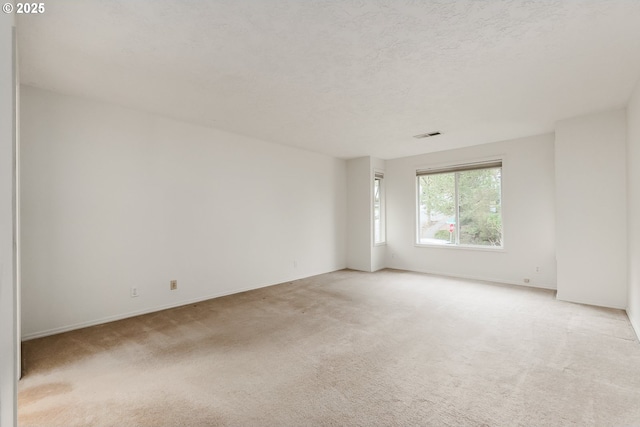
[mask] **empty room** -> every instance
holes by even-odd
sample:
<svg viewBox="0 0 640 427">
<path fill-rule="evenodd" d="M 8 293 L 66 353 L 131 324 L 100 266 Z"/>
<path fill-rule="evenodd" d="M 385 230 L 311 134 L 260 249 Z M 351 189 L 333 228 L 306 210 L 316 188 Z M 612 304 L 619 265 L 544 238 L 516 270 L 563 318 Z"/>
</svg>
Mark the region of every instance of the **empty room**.
<svg viewBox="0 0 640 427">
<path fill-rule="evenodd" d="M 144 426 L 640 426 L 640 4 L 637 0 L 259 1 L 47 0 L 35 3 L 4 2 L 0 22 L 0 423 L 1 427 Z"/>
</svg>

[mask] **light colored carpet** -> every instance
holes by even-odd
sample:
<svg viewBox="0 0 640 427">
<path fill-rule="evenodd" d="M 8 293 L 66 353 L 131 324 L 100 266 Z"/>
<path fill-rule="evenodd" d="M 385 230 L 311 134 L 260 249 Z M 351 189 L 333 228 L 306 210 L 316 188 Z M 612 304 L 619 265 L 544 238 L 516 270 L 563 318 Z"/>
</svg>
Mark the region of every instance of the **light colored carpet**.
<svg viewBox="0 0 640 427">
<path fill-rule="evenodd" d="M 19 426 L 299 426 L 310 425 L 559 426 L 640 425 L 640 347 L 624 312 L 556 301 L 552 291 L 498 285 L 389 270 L 371 274 L 345 270 L 24 343 L 27 372 L 19 384 Z"/>
</svg>

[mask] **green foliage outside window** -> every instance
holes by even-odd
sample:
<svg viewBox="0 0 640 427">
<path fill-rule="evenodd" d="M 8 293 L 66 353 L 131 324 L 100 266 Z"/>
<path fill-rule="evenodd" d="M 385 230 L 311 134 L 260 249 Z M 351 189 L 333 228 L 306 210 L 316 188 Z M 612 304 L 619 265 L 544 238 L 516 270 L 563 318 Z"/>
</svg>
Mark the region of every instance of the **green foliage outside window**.
<svg viewBox="0 0 640 427">
<path fill-rule="evenodd" d="M 488 246 L 502 246 L 501 185 L 501 167 L 481 169 L 418 176 L 419 205 L 419 229 L 418 243 L 424 243 L 473 245 Z"/>
</svg>

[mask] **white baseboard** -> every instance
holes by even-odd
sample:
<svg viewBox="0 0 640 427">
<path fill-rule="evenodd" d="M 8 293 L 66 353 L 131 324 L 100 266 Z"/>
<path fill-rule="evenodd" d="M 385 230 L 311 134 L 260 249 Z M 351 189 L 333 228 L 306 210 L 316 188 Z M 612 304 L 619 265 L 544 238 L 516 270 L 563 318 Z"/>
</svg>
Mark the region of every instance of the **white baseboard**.
<svg viewBox="0 0 640 427">
<path fill-rule="evenodd" d="M 395 269 L 402 270 L 447 277 L 488 282 L 513 285 L 518 286 L 553 290 L 557 289 L 555 285 L 532 283 L 525 284 L 519 281 L 513 281 L 500 278 L 484 277 L 472 275 L 462 275 L 453 273 L 430 270 L 411 270 L 399 268 L 392 268 Z"/>
<path fill-rule="evenodd" d="M 561 292 L 556 295 L 556 300 L 574 303 L 599 307 L 610 308 L 615 309 L 626 310 L 627 307 L 616 304 L 604 304 L 599 301 L 593 301 L 588 299 L 578 298 L 568 298 Z"/>
<path fill-rule="evenodd" d="M 638 317 L 634 316 L 634 313 L 630 313 L 628 309 L 625 311 L 632 327 L 635 333 L 637 341 L 640 341 L 640 323 L 637 322 Z"/>
<path fill-rule="evenodd" d="M 175 303 L 153 307 L 121 314 L 105 317 L 93 320 L 55 328 L 23 335 L 21 341 L 26 341 L 66 332 L 107 323 L 169 309 L 196 303 L 225 296 L 263 288 L 302 279 L 320 274 L 324 274 L 328 272 L 294 278 L 277 283 L 272 283 L 266 284 L 218 293 L 192 299 L 184 300 Z"/>
<path fill-rule="evenodd" d="M 21 340 L 25 341 L 57 334 L 116 321 L 142 315 L 187 305 L 221 297 L 244 292 L 258 289 L 305 278 L 324 273 L 311 274 L 313 275 L 294 278 L 281 282 L 262 285 L 218 293 L 165 305 L 153 307 L 101 318 L 93 320 L 55 328 L 23 335 Z M 555 286 L 531 283 L 525 285 L 521 283 L 502 279 L 464 275 L 459 275 L 436 271 L 424 271 L 400 269 L 401 270 L 436 275 L 440 276 L 505 284 L 520 286 L 556 290 Z"/>
</svg>

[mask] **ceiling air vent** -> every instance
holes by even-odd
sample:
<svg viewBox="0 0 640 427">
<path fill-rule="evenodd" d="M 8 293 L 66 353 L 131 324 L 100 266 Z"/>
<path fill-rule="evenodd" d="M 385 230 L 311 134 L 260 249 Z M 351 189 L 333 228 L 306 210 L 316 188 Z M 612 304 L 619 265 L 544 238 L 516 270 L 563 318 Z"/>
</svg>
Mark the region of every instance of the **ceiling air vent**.
<svg viewBox="0 0 640 427">
<path fill-rule="evenodd" d="M 441 135 L 441 133 L 439 132 L 434 132 L 430 133 L 426 133 L 412 136 L 417 139 L 421 139 L 436 136 Z"/>
</svg>

